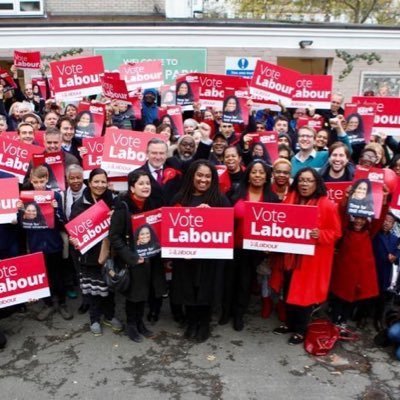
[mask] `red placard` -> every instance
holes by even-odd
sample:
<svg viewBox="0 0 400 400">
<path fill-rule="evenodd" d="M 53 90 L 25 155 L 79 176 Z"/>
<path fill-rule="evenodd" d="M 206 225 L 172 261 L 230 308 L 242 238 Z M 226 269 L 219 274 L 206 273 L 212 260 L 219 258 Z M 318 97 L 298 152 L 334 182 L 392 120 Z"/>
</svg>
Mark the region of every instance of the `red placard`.
<svg viewBox="0 0 400 400">
<path fill-rule="evenodd" d="M 272 162 L 276 160 L 278 157 L 278 136 L 277 132 L 273 131 L 266 131 L 262 132 L 258 132 L 259 136 L 258 137 L 258 141 L 264 145 L 269 154 L 270 158 Z"/>
<path fill-rule="evenodd" d="M 345 196 L 346 190 L 347 189 L 351 186 L 352 182 L 350 181 L 346 181 L 344 182 L 325 182 L 325 186 L 326 184 L 328 198 L 337 204 L 340 204 Z"/>
<path fill-rule="evenodd" d="M 161 99 L 161 105 L 162 107 L 171 106 L 176 104 L 176 98 L 175 85 L 162 85 L 160 89 Z"/>
<path fill-rule="evenodd" d="M 14 50 L 14 64 L 16 68 L 21 69 L 36 69 L 36 70 L 41 68 L 41 55 L 39 51 L 31 52 L 26 52 Z"/>
<path fill-rule="evenodd" d="M 33 165 L 36 167 L 40 165 L 44 165 L 48 168 L 49 172 L 49 179 L 48 186 L 54 190 L 65 191 L 65 181 L 64 158 L 64 154 L 61 150 L 60 152 L 48 153 L 37 154 L 33 154 L 32 159 Z"/>
<path fill-rule="evenodd" d="M 0 140 L 0 170 L 11 173 L 17 177 L 20 183 L 22 183 L 28 170 L 29 164 L 32 158 L 33 154 L 42 154 L 44 149 L 38 146 L 27 144 L 26 143 L 5 137 L 5 135 L 1 135 Z"/>
<path fill-rule="evenodd" d="M 139 88 L 145 89 L 146 88 L 157 88 L 164 84 L 162 61 L 160 60 L 156 60 L 154 61 L 146 61 L 135 63 L 131 63 L 123 64 L 119 67 L 120 77 L 121 79 L 125 80 L 127 87 L 129 91 Z"/>
<path fill-rule="evenodd" d="M 16 220 L 17 207 L 17 203 L 19 199 L 19 194 L 18 179 L 10 177 L 11 178 L 4 178 L 0 180 L 0 224 L 10 223 Z"/>
<path fill-rule="evenodd" d="M 317 132 L 322 129 L 324 125 L 324 121 L 323 117 L 316 118 L 308 117 L 298 117 L 297 120 L 296 124 L 296 128 L 298 129 L 304 126 L 307 126 L 313 129 Z"/>
<path fill-rule="evenodd" d="M 225 88 L 225 95 L 223 105 L 223 110 L 222 121 L 226 123 L 239 124 L 245 124 L 247 125 L 249 117 L 247 102 L 249 98 L 249 94 L 248 90 L 246 85 L 246 87 L 236 88 Z M 241 80 L 245 81 L 244 79 Z"/>
<path fill-rule="evenodd" d="M 103 200 L 101 200 L 69 222 L 65 226 L 68 233 L 72 238 L 77 238 L 79 243 L 78 250 L 83 254 L 84 254 L 103 239 L 108 236 L 110 224 L 110 209 Z"/>
<path fill-rule="evenodd" d="M 162 208 L 162 225 L 161 229 L 162 235 L 162 257 L 171 258 L 214 259 L 233 259 L 233 228 L 234 224 L 232 208 L 204 208 L 176 207 L 174 208 Z"/>
<path fill-rule="evenodd" d="M 357 114 L 362 119 L 363 125 L 363 131 L 364 135 L 362 139 L 367 143 L 370 141 L 371 133 L 374 125 L 374 121 L 376 106 L 375 104 L 366 104 L 346 103 L 345 106 L 345 114 L 344 114 L 346 118 L 353 114 Z M 350 142 L 353 143 L 352 138 L 350 133 Z"/>
<path fill-rule="evenodd" d="M 132 229 L 134 238 L 135 249 L 139 256 L 146 258 L 152 257 L 161 253 L 161 246 L 160 242 L 161 236 L 161 216 L 162 218 L 161 208 L 139 214 L 134 214 L 131 218 Z"/>
<path fill-rule="evenodd" d="M 54 198 L 54 191 L 21 191 L 20 196 L 21 201 L 24 203 L 24 210 L 21 211 L 21 224 L 24 229 L 35 230 L 54 228 L 54 208 L 52 205 Z"/>
<path fill-rule="evenodd" d="M 96 102 L 91 103 L 87 102 L 80 102 L 78 108 L 78 113 L 76 119 L 75 137 L 81 139 L 89 137 L 100 137 L 102 133 L 105 116 L 105 104 Z"/>
<path fill-rule="evenodd" d="M 332 84 L 333 77 L 330 75 L 309 75 L 303 74 L 295 81 L 295 90 L 291 102 L 291 107 L 302 107 L 307 108 L 312 107 L 320 109 L 330 109 L 331 104 Z"/>
<path fill-rule="evenodd" d="M 300 78 L 300 74 L 296 71 L 292 70 L 268 63 L 258 59 L 253 76 L 250 83 L 250 93 L 264 98 L 269 100 L 282 101 L 283 103 L 290 104 L 292 97 L 295 92 L 297 80 Z"/>
<path fill-rule="evenodd" d="M 101 167 L 107 171 L 119 173 L 128 173 L 144 164 L 147 158 L 147 144 L 152 138 L 163 139 L 163 137 L 158 134 L 152 134 L 145 132 L 134 131 L 118 129 L 107 129 L 104 138 L 104 146 L 103 157 Z"/>
<path fill-rule="evenodd" d="M 182 110 L 186 111 L 189 110 L 193 110 L 193 103 L 198 102 L 199 100 L 200 89 L 199 78 L 197 73 L 192 73 L 177 77 L 176 82 L 176 104 L 182 107 Z"/>
<path fill-rule="evenodd" d="M 90 173 L 93 169 L 101 167 L 102 158 L 104 145 L 104 137 L 98 137 L 96 138 L 83 138 L 82 143 L 83 147 L 87 148 L 87 153 L 82 156 L 82 166 L 84 170 L 84 178 L 87 179 Z"/>
<path fill-rule="evenodd" d="M 117 100 L 129 102 L 129 95 L 126 83 L 125 81 L 114 77 L 112 74 L 110 77 L 109 73 L 105 73 L 102 79 L 102 83 L 103 95 L 108 98 L 113 100 Z"/>
<path fill-rule="evenodd" d="M 173 125 L 172 128 L 172 133 L 176 136 L 181 136 L 184 134 L 183 121 L 182 114 L 182 110 L 180 106 L 167 106 L 166 110 L 166 114 L 170 116 Z M 160 120 L 162 120 L 162 118 L 165 114 L 163 116 L 163 109 L 160 109 L 159 116 Z"/>
<path fill-rule="evenodd" d="M 43 254 L 40 252 L 13 258 L 0 260 L 0 308 L 2 308 L 36 300 L 50 296 L 50 292 L 47 279 L 45 262 Z"/>
<path fill-rule="evenodd" d="M 198 73 L 199 87 L 199 101 L 202 107 L 214 107 L 218 109 L 222 109 L 224 100 L 226 96 L 225 91 L 226 88 L 247 88 L 247 83 L 245 79 L 238 77 L 229 76 L 223 75 L 212 74 Z"/>
<path fill-rule="evenodd" d="M 2 68 L 0 68 L 0 79 L 4 80 L 3 87 L 4 92 L 6 92 L 13 89 L 17 87 L 15 82 L 14 82 L 13 78 L 8 71 Z"/>
<path fill-rule="evenodd" d="M 39 94 L 34 92 L 34 95 L 36 95 L 44 99 L 48 98 L 47 97 L 46 80 L 41 77 L 32 77 L 32 83 L 31 81 L 33 88 L 36 86 L 37 86 L 39 90 Z"/>
<path fill-rule="evenodd" d="M 253 250 L 313 255 L 315 250 L 315 239 L 310 237 L 310 231 L 317 227 L 317 220 L 318 208 L 314 206 L 295 205 L 268 203 L 245 202 L 245 214 L 243 236 L 243 248 Z"/>
<path fill-rule="evenodd" d="M 85 96 L 102 93 L 101 76 L 104 72 L 103 60 L 102 56 L 89 56 L 91 57 L 76 58 L 72 58 L 64 60 L 51 62 L 50 64 L 52 79 L 52 89 L 54 90 L 56 99 L 60 100 L 75 99 L 80 99 Z"/>
<path fill-rule="evenodd" d="M 352 103 L 363 104 L 375 104 L 376 106 L 373 129 L 371 133 L 378 132 L 384 132 L 389 135 L 398 136 L 400 135 L 400 98 L 384 97 L 368 97 L 359 96 L 355 97 L 352 97 Z"/>
<path fill-rule="evenodd" d="M 379 219 L 381 212 L 383 201 L 384 170 L 380 168 L 368 168 L 357 166 L 352 183 L 352 189 L 350 190 L 347 210 L 348 214 L 355 216 L 368 217 Z"/>
</svg>

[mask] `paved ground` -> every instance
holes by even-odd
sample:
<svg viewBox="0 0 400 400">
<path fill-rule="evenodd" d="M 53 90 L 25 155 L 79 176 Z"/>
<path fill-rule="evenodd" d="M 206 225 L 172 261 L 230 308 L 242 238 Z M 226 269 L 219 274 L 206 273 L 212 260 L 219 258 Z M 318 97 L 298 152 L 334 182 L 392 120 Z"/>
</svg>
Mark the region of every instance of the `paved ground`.
<svg viewBox="0 0 400 400">
<path fill-rule="evenodd" d="M 367 400 L 400 399 L 400 363 L 394 360 L 390 350 L 384 351 L 374 348 L 372 341 L 372 331 L 363 335 L 360 341 L 354 344 L 339 344 L 330 356 L 317 358 L 307 355 L 301 346 L 287 346 L 285 336 L 274 336 L 271 331 L 277 324 L 275 318 L 265 321 L 258 317 L 258 305 L 255 304 L 246 319 L 248 323 L 243 332 L 236 332 L 229 326 L 220 327 L 213 324 L 212 338 L 204 344 L 189 343 L 182 336 L 182 331 L 169 318 L 167 309 L 162 315 L 162 319 L 153 327 L 158 336 L 139 344 L 133 343 L 123 334 L 115 334 L 109 329 L 105 329 L 102 337 L 93 337 L 88 330 L 87 316 L 76 315 L 72 321 L 65 321 L 57 314 L 44 324 L 31 318 L 38 305 L 31 306 L 25 317 L 16 316 L 0 322 L 9 338 L 8 348 L 0 352 L 0 391 L 2 400 L 99 399 L 246 399 L 307 400 L 360 399 Z M 72 308 L 76 308 L 79 301 L 71 301 Z"/>
</svg>

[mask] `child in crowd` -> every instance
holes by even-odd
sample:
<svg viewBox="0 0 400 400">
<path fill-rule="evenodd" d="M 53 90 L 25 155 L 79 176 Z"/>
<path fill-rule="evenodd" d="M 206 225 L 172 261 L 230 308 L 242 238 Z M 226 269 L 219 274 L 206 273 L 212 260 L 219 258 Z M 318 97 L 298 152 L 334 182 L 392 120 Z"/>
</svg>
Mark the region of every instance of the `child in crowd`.
<svg viewBox="0 0 400 400">
<path fill-rule="evenodd" d="M 332 307 L 332 320 L 344 330 L 356 302 L 376 297 L 379 293 L 378 282 L 372 245 L 373 229 L 367 217 L 350 217 L 350 221 L 344 231 L 343 237 L 339 243 L 338 250 L 334 260 L 334 264 L 331 281 L 331 292 L 335 296 Z"/>
<path fill-rule="evenodd" d="M 73 318 L 66 304 L 66 293 L 63 280 L 62 269 L 61 267 L 63 262 L 62 257 L 63 243 L 60 232 L 64 227 L 64 214 L 63 214 L 61 197 L 58 192 L 54 192 L 54 198 L 53 202 L 55 223 L 54 228 L 26 229 L 27 241 L 27 245 L 30 253 L 43 252 L 45 259 L 47 273 L 49 281 L 51 296 L 44 299 L 44 305 L 41 311 L 37 315 L 38 321 L 43 321 L 47 319 L 57 310 L 54 305 L 52 295 L 56 295 L 58 302 L 58 310 L 64 319 L 68 320 Z M 39 166 L 31 170 L 29 181 L 31 190 L 40 191 L 44 191 L 49 190 L 47 186 L 49 179 L 49 170 L 44 166 Z M 24 206 L 22 201 L 18 201 L 18 208 L 23 212 Z M 24 213 L 20 211 L 19 216 L 20 223 L 22 223 Z"/>
</svg>

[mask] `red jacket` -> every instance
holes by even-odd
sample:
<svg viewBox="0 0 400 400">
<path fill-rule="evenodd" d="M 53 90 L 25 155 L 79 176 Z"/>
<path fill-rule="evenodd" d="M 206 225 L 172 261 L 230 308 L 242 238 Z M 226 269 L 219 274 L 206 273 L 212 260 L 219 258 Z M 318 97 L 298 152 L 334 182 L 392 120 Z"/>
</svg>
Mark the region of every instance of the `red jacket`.
<svg viewBox="0 0 400 400">
<path fill-rule="evenodd" d="M 352 302 L 377 296 L 379 292 L 377 276 L 371 238 L 369 230 L 364 230 L 358 232 L 348 229 L 345 233 L 336 255 L 332 275 L 331 290 L 334 295 L 348 302 Z"/>
<path fill-rule="evenodd" d="M 320 235 L 315 247 L 315 253 L 313 256 L 309 255 L 299 255 L 297 265 L 293 271 L 286 302 L 290 304 L 301 306 L 308 306 L 324 302 L 327 298 L 331 275 L 334 250 L 336 240 L 341 236 L 341 226 L 339 214 L 336 205 L 325 196 L 319 198 L 317 201 L 318 212 L 317 227 L 320 231 Z M 284 268 L 284 257 L 274 257 L 276 260 L 273 267 L 271 276 L 270 285 L 274 290 L 278 292 L 282 289 Z M 296 199 L 296 194 L 293 192 L 288 194 L 284 202 L 288 204 L 297 204 Z"/>
</svg>

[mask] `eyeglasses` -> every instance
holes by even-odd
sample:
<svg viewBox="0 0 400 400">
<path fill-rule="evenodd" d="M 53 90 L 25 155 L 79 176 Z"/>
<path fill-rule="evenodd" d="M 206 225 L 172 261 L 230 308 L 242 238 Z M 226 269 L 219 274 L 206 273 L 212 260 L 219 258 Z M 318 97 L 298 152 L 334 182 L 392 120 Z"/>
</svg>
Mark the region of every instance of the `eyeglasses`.
<svg viewBox="0 0 400 400">
<path fill-rule="evenodd" d="M 315 182 L 316 180 L 314 179 L 306 178 L 302 178 L 298 180 L 298 183 L 303 184 L 311 184 Z"/>
<path fill-rule="evenodd" d="M 289 171 L 275 170 L 272 172 L 277 175 L 283 175 L 287 176 L 291 174 L 290 173 Z"/>
<path fill-rule="evenodd" d="M 367 160 L 375 162 L 377 159 L 378 158 L 372 155 L 364 154 L 360 157 L 362 158 L 360 159 Z"/>
</svg>

